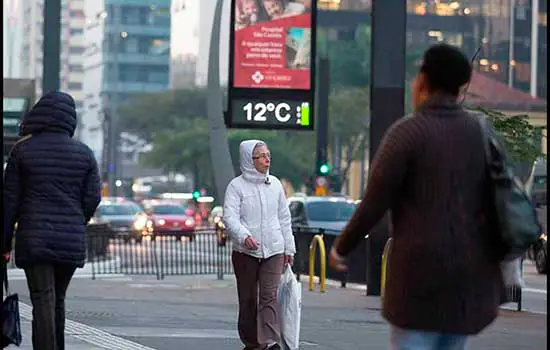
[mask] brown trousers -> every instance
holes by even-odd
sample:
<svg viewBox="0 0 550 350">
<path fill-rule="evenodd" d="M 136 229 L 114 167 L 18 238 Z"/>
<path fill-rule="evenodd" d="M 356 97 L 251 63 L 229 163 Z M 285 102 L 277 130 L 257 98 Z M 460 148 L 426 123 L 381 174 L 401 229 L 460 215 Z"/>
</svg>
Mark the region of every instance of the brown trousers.
<svg viewBox="0 0 550 350">
<path fill-rule="evenodd" d="M 283 270 L 284 262 L 282 253 L 265 259 L 259 259 L 243 253 L 233 252 L 232 260 L 237 281 L 237 287 L 239 303 L 238 332 L 241 340 L 248 349 L 256 349 L 266 345 L 280 341 L 280 331 L 277 300 L 277 291 Z"/>
</svg>

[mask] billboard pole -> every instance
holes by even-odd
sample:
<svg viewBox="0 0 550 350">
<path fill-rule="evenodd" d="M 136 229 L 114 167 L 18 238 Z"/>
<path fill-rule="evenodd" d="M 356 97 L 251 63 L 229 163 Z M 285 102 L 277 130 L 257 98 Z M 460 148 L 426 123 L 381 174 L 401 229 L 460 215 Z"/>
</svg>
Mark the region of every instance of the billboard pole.
<svg viewBox="0 0 550 350">
<path fill-rule="evenodd" d="M 208 68 L 207 93 L 207 110 L 210 129 L 210 148 L 211 158 L 216 187 L 217 194 L 219 202 L 223 204 L 223 200 L 226 187 L 235 176 L 233 165 L 229 148 L 227 130 L 224 121 L 222 93 L 220 87 L 220 64 L 219 60 L 220 52 L 220 42 L 221 18 L 224 0 L 217 0 L 214 14 L 210 42 Z M 200 184 L 195 185 L 200 187 Z"/>
<path fill-rule="evenodd" d="M 369 156 L 371 164 L 383 136 L 389 126 L 404 115 L 406 39 L 406 1 L 400 0 L 374 0 L 372 7 L 372 38 L 371 81 L 370 142 Z M 386 241 L 389 235 L 389 218 L 387 215 L 374 230 L 367 241 L 367 295 L 379 296 L 381 291 L 381 273 L 382 255 Z"/>
</svg>

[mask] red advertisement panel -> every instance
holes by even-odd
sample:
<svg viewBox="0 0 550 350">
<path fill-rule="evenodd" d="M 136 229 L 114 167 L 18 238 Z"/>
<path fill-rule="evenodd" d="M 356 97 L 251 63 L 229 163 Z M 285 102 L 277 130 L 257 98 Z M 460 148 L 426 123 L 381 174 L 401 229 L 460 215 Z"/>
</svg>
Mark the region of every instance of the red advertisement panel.
<svg viewBox="0 0 550 350">
<path fill-rule="evenodd" d="M 310 74 L 311 56 L 311 25 L 312 21 L 311 6 L 311 0 L 235 0 L 235 21 L 233 71 L 233 88 L 245 88 L 294 89 L 307 90 L 311 88 Z"/>
</svg>

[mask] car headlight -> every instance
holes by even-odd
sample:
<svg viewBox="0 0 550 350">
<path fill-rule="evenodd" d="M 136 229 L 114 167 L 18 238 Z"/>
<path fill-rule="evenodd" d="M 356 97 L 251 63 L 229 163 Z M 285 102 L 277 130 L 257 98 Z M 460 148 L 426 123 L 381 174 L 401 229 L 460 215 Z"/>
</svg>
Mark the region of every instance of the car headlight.
<svg viewBox="0 0 550 350">
<path fill-rule="evenodd" d="M 166 224 L 166 221 L 163 219 L 158 219 L 160 220 L 156 221 L 156 225 L 157 224 L 160 226 L 162 226 Z"/>
<path fill-rule="evenodd" d="M 195 223 L 196 222 L 192 219 L 190 218 L 185 220 L 185 225 L 188 226 L 193 226 Z"/>
<path fill-rule="evenodd" d="M 137 218 L 133 225 L 135 230 L 141 230 L 145 228 L 147 224 L 147 218 L 145 217 L 140 217 L 138 218 Z"/>
</svg>

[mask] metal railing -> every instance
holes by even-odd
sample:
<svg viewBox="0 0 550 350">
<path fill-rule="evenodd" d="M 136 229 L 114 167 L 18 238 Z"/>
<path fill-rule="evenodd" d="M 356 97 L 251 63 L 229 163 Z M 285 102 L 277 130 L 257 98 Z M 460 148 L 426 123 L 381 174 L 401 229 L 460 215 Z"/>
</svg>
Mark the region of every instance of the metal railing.
<svg viewBox="0 0 550 350">
<path fill-rule="evenodd" d="M 107 227 L 102 227 L 88 233 L 88 260 L 91 267 L 93 280 L 97 275 L 114 274 L 141 275 L 154 275 L 160 280 L 166 276 L 179 275 L 216 275 L 221 280 L 225 274 L 232 274 L 233 270 L 230 258 L 231 246 L 225 235 L 214 228 L 197 230 L 187 236 L 180 239 L 170 235 L 156 236 L 154 240 L 144 237 L 140 242 L 133 239 L 129 240 L 115 235 L 113 230 Z"/>
<path fill-rule="evenodd" d="M 143 239 L 141 243 L 131 240 L 127 242 L 123 237 L 117 237 L 114 231 L 107 222 L 87 225 L 87 253 L 92 272 L 92 279 L 99 275 L 151 275 L 160 280 L 166 276 L 183 275 L 216 275 L 218 279 L 223 279 L 225 274 L 233 274 L 231 259 L 231 243 L 222 223 L 211 229 L 201 229 L 194 232 L 192 240 L 188 237 L 177 240 L 171 236 L 159 236 L 154 240 Z M 320 272 L 319 279 L 321 292 L 326 292 L 326 278 L 341 281 L 341 287 L 345 288 L 351 271 L 355 283 L 366 284 L 365 274 L 361 275 L 366 264 L 365 249 L 359 249 L 348 258 L 348 272 L 344 273 L 326 269 L 327 258 L 326 252 L 330 250 L 337 234 L 326 230 L 295 227 L 294 232 L 297 250 L 294 265 L 294 270 L 298 278 L 307 271 L 309 278 L 309 289 L 314 290 L 313 278 L 316 270 Z M 522 289 L 517 287 L 507 288 L 503 294 L 503 302 L 517 303 L 517 311 L 522 311 Z M 387 276 L 386 260 L 389 253 L 385 248 L 382 276 L 382 298 Z M 14 268 L 14 255 L 7 268 Z M 315 259 L 317 248 L 319 249 L 319 259 Z"/>
</svg>

